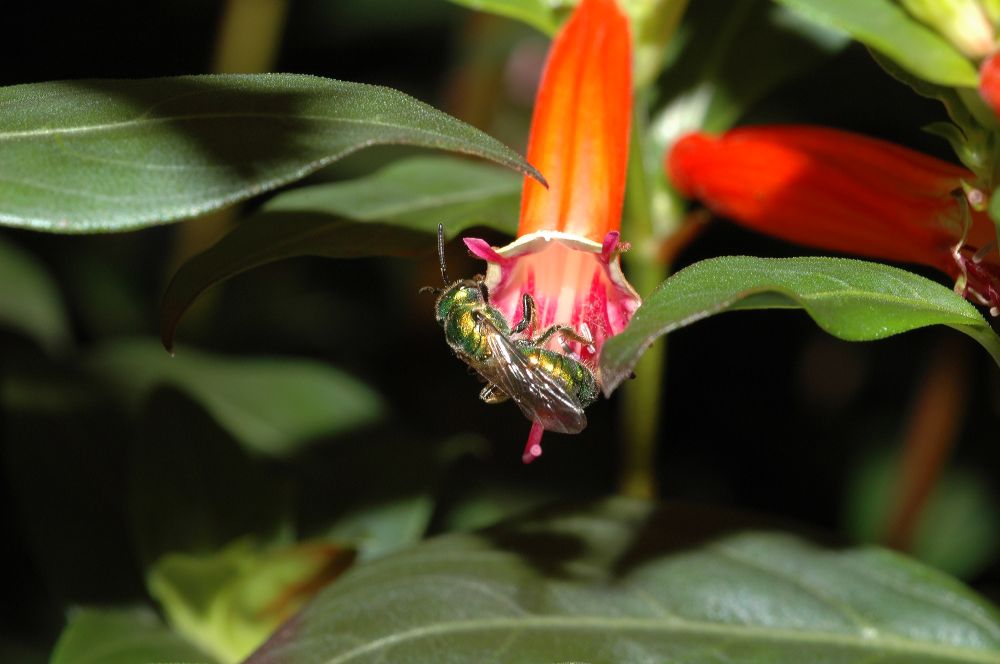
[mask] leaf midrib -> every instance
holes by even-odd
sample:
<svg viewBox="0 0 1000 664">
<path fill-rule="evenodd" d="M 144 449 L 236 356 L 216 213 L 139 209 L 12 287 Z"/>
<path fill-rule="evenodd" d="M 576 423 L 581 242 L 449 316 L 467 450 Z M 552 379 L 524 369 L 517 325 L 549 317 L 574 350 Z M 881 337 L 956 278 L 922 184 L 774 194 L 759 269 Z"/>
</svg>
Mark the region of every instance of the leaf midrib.
<svg viewBox="0 0 1000 664">
<path fill-rule="evenodd" d="M 806 305 L 815 302 L 819 303 L 839 298 L 847 298 L 872 302 L 896 304 L 917 312 L 946 313 L 962 318 L 962 324 L 984 326 L 986 323 L 984 319 L 949 309 L 944 311 L 932 300 L 913 298 L 861 290 L 835 290 L 817 291 L 806 294 L 797 293 L 787 288 L 767 286 L 763 287 L 746 289 L 725 300 L 723 310 L 752 295 L 771 292 L 787 296 L 796 303 L 796 308 L 809 309 Z M 703 297 L 716 291 L 706 289 L 698 291 L 693 291 L 671 299 L 675 302 Z M 657 307 L 670 308 L 670 303 L 657 303 Z M 760 309 L 779 308 L 777 307 L 760 307 Z M 714 305 L 711 310 L 718 310 Z"/>
<path fill-rule="evenodd" d="M 419 128 L 408 125 L 374 120 L 367 118 L 352 118 L 294 114 L 266 113 L 205 113 L 203 114 L 165 116 L 150 118 L 136 118 L 109 123 L 60 128 L 48 128 L 9 132 L 0 132 L 0 141 L 12 141 L 24 138 L 47 137 L 59 135 L 106 131 L 155 124 L 201 120 L 230 119 L 244 118 L 251 119 L 300 120 L 322 122 L 370 125 L 397 128 L 401 127 L 411 131 L 417 131 L 449 139 L 454 137 L 426 128 Z"/>
<path fill-rule="evenodd" d="M 907 641 L 896 637 L 868 638 L 856 635 L 769 628 L 760 626 L 724 625 L 674 618 L 622 618 L 587 616 L 526 616 L 443 622 L 412 629 L 383 637 L 326 660 L 323 664 L 341 664 L 384 647 L 396 646 L 407 641 L 464 632 L 520 629 L 524 630 L 539 629 L 641 631 L 654 631 L 678 634 L 726 637 L 732 639 L 777 641 L 792 644 L 842 646 L 865 651 L 883 652 L 890 651 L 895 654 L 931 655 L 960 663 L 983 664 L 1000 664 L 1000 652 L 977 649 L 962 648 L 923 641 Z"/>
</svg>

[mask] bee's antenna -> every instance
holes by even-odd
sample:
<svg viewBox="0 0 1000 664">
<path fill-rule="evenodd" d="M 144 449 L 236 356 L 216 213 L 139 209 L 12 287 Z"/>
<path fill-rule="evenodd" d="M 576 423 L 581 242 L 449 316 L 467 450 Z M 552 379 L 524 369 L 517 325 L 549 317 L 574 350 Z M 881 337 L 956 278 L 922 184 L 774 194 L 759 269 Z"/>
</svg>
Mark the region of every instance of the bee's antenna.
<svg viewBox="0 0 1000 664">
<path fill-rule="evenodd" d="M 446 286 L 451 283 L 448 277 L 447 272 L 444 251 L 444 239 L 443 224 L 438 224 L 437 235 L 437 246 L 439 258 L 439 262 L 440 270 L 443 281 Z"/>
</svg>

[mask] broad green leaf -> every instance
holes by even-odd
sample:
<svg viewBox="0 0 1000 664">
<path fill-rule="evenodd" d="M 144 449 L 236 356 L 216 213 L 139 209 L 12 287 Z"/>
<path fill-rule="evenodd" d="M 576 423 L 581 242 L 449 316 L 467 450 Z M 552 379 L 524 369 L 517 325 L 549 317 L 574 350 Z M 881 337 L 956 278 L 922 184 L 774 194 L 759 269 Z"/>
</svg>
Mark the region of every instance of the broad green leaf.
<svg viewBox="0 0 1000 664">
<path fill-rule="evenodd" d="M 729 662 L 860 664 L 877 661 L 931 664 L 1000 662 L 1000 613 L 951 578 L 894 553 L 874 548 L 832 547 L 726 513 L 613 499 L 581 508 L 538 513 L 479 533 L 449 535 L 430 540 L 403 553 L 359 566 L 320 593 L 296 620 L 247 660 L 247 664 L 358 664 L 370 662 L 615 662 L 683 662 L 691 664 Z"/>
<path fill-rule="evenodd" d="M 6 238 L 0 238 L 0 325 L 21 332 L 37 342 L 46 350 L 52 352 L 65 348 L 70 339 L 69 327 L 58 288 L 44 266 L 28 253 Z"/>
<path fill-rule="evenodd" d="M 198 296 L 211 286 L 247 270 L 282 259 L 305 255 L 345 258 L 368 256 L 414 256 L 433 251 L 433 235 L 440 222 L 450 237 L 471 226 L 490 226 L 513 234 L 518 219 L 521 178 L 494 167 L 448 157 L 426 157 L 401 161 L 366 177 L 348 181 L 304 187 L 276 196 L 256 215 L 244 221 L 212 247 L 182 265 L 167 288 L 161 308 L 161 334 L 164 345 L 170 349 L 180 319 Z"/>
<path fill-rule="evenodd" d="M 802 308 L 828 333 L 849 341 L 875 340 L 933 324 L 947 325 L 974 337 L 1000 365 L 1000 339 L 975 307 L 949 289 L 928 279 L 891 266 L 849 259 L 812 257 L 779 259 L 730 256 L 706 260 L 688 267 L 671 276 L 647 297 L 624 331 L 606 342 L 601 355 L 601 367 L 605 393 L 610 394 L 627 378 L 643 353 L 658 337 L 715 314 L 739 309 Z"/>
<path fill-rule="evenodd" d="M 133 229 L 203 214 L 298 179 L 354 151 L 375 144 L 401 143 L 473 154 L 533 176 L 542 177 L 516 153 L 484 133 L 398 91 L 387 88 L 293 74 L 195 76 L 157 79 L 68 81 L 0 87 L 0 224 L 64 233 L 103 232 Z"/>
<path fill-rule="evenodd" d="M 160 604 L 170 623 L 180 633 L 223 662 L 238 662 L 249 654 L 320 589 L 350 566 L 354 558 L 353 552 L 323 541 L 301 542 L 287 548 L 262 550 L 247 540 L 240 540 L 220 551 L 209 555 L 171 554 L 164 557 L 151 569 L 149 576 L 150 593 Z"/>
<path fill-rule="evenodd" d="M 845 32 L 855 39 L 893 59 L 913 74 L 930 82 L 948 86 L 976 87 L 979 75 L 972 63 L 946 40 L 911 16 L 902 8 L 890 0 L 775 0 L 813 21 Z"/>
<path fill-rule="evenodd" d="M 549 35 L 554 34 L 560 25 L 562 15 L 575 4 L 575 0 L 449 0 L 452 2 L 479 11 L 487 12 L 521 21 Z"/>
<path fill-rule="evenodd" d="M 372 423 L 381 416 L 383 408 L 381 400 L 373 391 L 350 376 L 318 362 L 288 358 L 257 358 L 217 356 L 184 348 L 171 357 L 153 339 L 134 339 L 111 344 L 97 350 L 87 359 L 86 366 L 102 377 L 130 403 L 137 407 L 152 389 L 160 385 L 173 386 L 190 395 L 238 440 L 250 449 L 263 454 L 277 456 L 289 454 L 315 439 L 349 431 Z"/>
<path fill-rule="evenodd" d="M 172 632 L 148 609 L 77 609 L 70 614 L 69 621 L 54 649 L 50 664 L 149 664 L 154 663 L 213 664 L 217 661 L 178 635 Z"/>
</svg>

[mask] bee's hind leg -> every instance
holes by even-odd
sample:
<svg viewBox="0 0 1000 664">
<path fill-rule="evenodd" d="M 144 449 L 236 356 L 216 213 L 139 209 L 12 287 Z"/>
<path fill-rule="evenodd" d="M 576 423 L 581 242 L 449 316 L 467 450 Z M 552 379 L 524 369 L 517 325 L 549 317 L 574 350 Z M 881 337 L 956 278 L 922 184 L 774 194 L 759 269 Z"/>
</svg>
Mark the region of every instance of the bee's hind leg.
<svg viewBox="0 0 1000 664">
<path fill-rule="evenodd" d="M 496 385 L 492 383 L 488 383 L 481 391 L 479 395 L 480 399 L 486 403 L 491 404 L 503 403 L 509 399 L 509 395 L 504 392 Z"/>
</svg>

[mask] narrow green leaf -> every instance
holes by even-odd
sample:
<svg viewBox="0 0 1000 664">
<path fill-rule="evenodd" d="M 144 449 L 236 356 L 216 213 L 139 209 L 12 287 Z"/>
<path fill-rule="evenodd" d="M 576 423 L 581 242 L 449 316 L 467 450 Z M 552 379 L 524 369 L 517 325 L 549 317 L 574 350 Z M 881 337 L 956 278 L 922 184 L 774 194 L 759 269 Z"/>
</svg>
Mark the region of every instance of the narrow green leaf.
<svg viewBox="0 0 1000 664">
<path fill-rule="evenodd" d="M 326 365 L 301 359 L 226 357 L 185 349 L 175 357 L 168 355 L 153 339 L 136 339 L 113 343 L 96 351 L 85 362 L 88 368 L 101 376 L 127 400 L 137 407 L 157 385 L 167 385 L 181 389 L 202 404 L 222 426 L 247 447 L 260 453 L 278 456 L 293 453 L 303 445 L 320 437 L 342 433 L 374 422 L 382 414 L 383 404 L 374 392 L 353 378 Z"/>
<path fill-rule="evenodd" d="M 482 132 L 400 92 L 387 88 L 292 74 L 197 76 L 139 80 L 99 80 L 41 83 L 0 88 L 0 224 L 71 233 L 129 230 L 194 216 L 237 202 L 300 178 L 356 150 L 375 144 L 401 143 L 474 154 L 540 179 L 540 174 L 513 151 Z"/>
<path fill-rule="evenodd" d="M 55 352 L 65 348 L 70 339 L 69 327 L 58 288 L 44 266 L 28 253 L 8 240 L 0 238 L 0 325 L 21 332 L 37 342 L 47 351 Z"/>
<path fill-rule="evenodd" d="M 144 664 L 159 663 L 208 664 L 216 661 L 162 624 L 151 610 L 135 608 L 110 610 L 78 609 L 70 614 L 69 622 L 60 637 L 51 657 L 50 664 Z"/>
<path fill-rule="evenodd" d="M 178 270 L 167 289 L 161 307 L 161 338 L 169 350 L 182 315 L 207 288 L 242 272 L 274 261 L 305 255 L 344 258 L 368 256 L 417 256 L 433 251 L 433 235 L 440 222 L 450 237 L 469 227 L 482 225 L 513 233 L 518 219 L 521 178 L 494 167 L 449 157 L 426 157 L 400 161 L 369 176 L 348 181 L 299 188 L 274 197 L 258 214 L 246 220 L 209 249 L 187 261 Z"/>
<path fill-rule="evenodd" d="M 875 340 L 933 324 L 946 324 L 973 337 L 1000 363 L 1000 339 L 975 307 L 946 287 L 925 278 L 891 266 L 849 259 L 811 257 L 782 259 L 730 256 L 706 260 L 681 270 L 662 283 L 642 304 L 624 332 L 610 339 L 601 352 L 601 367 L 605 393 L 609 395 L 626 379 L 643 353 L 658 337 L 712 315 L 738 309 L 802 308 L 827 332 L 842 339 L 853 341 Z"/>
<path fill-rule="evenodd" d="M 427 541 L 401 554 L 358 566 L 318 595 L 302 614 L 247 660 L 247 664 L 325 664 L 477 662 L 684 662 L 693 664 L 735 662 L 862 664 L 876 661 L 939 664 L 1000 662 L 1000 613 L 954 580 L 897 554 L 874 548 L 831 547 L 733 514 L 688 507 L 656 506 L 618 498 L 579 508 L 542 512 L 477 533 L 450 535 Z"/>
<path fill-rule="evenodd" d="M 400 160 L 368 176 L 345 181 L 298 188 L 281 194 L 270 200 L 263 208 L 267 213 L 313 213 L 320 217 L 333 216 L 360 222 L 385 222 L 434 235 L 439 223 L 444 225 L 446 235 L 451 236 L 469 227 L 486 226 L 513 234 L 517 226 L 522 185 L 522 178 L 508 171 L 466 159 L 446 156 L 426 156 Z"/>
<path fill-rule="evenodd" d="M 855 39 L 888 56 L 912 73 L 928 81 L 948 86 L 976 87 L 978 80 L 977 71 L 970 61 L 941 36 L 915 19 L 891 0 L 776 0 L 815 22 L 846 32 Z"/>
</svg>

